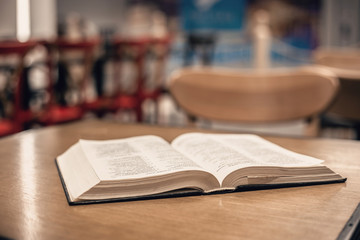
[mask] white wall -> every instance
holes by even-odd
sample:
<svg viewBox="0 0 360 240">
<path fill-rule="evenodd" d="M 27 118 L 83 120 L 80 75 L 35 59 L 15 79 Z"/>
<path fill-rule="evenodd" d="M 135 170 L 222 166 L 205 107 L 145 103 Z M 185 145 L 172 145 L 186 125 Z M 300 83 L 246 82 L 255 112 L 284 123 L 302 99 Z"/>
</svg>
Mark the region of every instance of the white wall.
<svg viewBox="0 0 360 240">
<path fill-rule="evenodd" d="M 39 39 L 51 39 L 57 37 L 57 17 L 56 0 L 30 0 L 30 6 L 31 12 L 30 16 L 31 32 L 31 37 Z"/>
<path fill-rule="evenodd" d="M 0 40 L 3 39 L 12 38 L 12 39 L 16 38 L 16 1 L 14 0 L 0 0 Z"/>
<path fill-rule="evenodd" d="M 57 26 L 56 7 L 56 0 L 30 0 L 30 18 L 31 38 L 44 38 L 55 37 L 57 33 L 56 26 Z M 16 0 L 0 0 L 0 39 L 16 39 Z"/>
<path fill-rule="evenodd" d="M 92 21 L 98 28 L 116 28 L 117 31 L 122 27 L 122 23 L 123 19 L 125 2 L 124 0 L 57 0 L 58 18 L 59 23 L 64 21 L 67 14 L 74 12 L 79 13 L 83 17 L 88 20 Z"/>
<path fill-rule="evenodd" d="M 357 46 L 360 42 L 360 0 L 323 0 L 322 3 L 323 7 L 322 9 L 321 32 L 321 45 L 326 46 L 344 46 L 342 47 L 351 46 Z"/>
</svg>

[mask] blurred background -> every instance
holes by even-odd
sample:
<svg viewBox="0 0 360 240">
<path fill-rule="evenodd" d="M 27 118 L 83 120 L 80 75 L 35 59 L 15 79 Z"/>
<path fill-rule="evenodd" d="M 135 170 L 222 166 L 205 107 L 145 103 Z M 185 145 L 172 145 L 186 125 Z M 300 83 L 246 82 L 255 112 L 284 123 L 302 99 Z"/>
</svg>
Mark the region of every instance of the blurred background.
<svg viewBox="0 0 360 240">
<path fill-rule="evenodd" d="M 167 88 L 167 80 L 173 71 L 185 66 L 205 65 L 238 69 L 295 67 L 314 63 L 314 51 L 325 48 L 358 50 L 360 42 L 360 0 L 149 0 L 145 1 L 123 0 L 0 0 L 0 135 L 4 136 L 30 128 L 47 126 L 87 118 L 102 118 L 125 122 L 141 122 L 160 125 L 185 126 L 187 122 L 184 112 L 177 106 Z M 358 121 L 347 124 L 342 123 L 335 126 L 333 122 L 324 121 L 322 136 L 357 139 Z M 360 115 L 360 107 L 352 111 Z"/>
</svg>

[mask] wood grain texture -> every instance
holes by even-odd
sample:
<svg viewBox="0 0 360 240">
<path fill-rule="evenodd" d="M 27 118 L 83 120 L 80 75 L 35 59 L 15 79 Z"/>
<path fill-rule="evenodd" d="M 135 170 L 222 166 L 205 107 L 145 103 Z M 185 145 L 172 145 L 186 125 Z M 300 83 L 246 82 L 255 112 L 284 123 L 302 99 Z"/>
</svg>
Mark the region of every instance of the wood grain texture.
<svg viewBox="0 0 360 240">
<path fill-rule="evenodd" d="M 68 205 L 55 165 L 54 158 L 76 142 L 79 138 L 90 139 L 109 139 L 148 134 L 159 135 L 170 141 L 179 134 L 199 130 L 188 128 L 172 128 L 93 121 L 75 123 L 29 131 L 0 139 L 0 179 L 1 183 L 0 200 L 0 236 L 16 239 L 335 239 L 359 202 L 360 198 L 360 142 L 351 141 L 301 138 L 284 138 L 266 136 L 269 140 L 295 151 L 324 159 L 329 167 L 348 178 L 347 183 L 291 188 L 242 192 L 204 196 L 199 196 L 76 206 Z"/>
</svg>

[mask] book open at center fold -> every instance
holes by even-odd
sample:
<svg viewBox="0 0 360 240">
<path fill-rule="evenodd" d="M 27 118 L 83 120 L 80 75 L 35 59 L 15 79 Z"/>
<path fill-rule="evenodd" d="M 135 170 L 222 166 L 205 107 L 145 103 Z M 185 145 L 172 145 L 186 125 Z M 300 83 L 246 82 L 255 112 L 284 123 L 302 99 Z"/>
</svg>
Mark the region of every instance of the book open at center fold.
<svg viewBox="0 0 360 240">
<path fill-rule="evenodd" d="M 325 166 L 322 160 L 290 151 L 272 143 L 258 136 L 249 134 L 218 134 L 188 133 L 179 136 L 170 143 L 159 137 L 151 135 L 112 140 L 80 140 L 55 159 L 69 204 L 82 204 L 86 203 L 174 196 L 228 192 L 249 189 L 297 186 L 338 182 L 343 182 L 347 179 Z"/>
</svg>

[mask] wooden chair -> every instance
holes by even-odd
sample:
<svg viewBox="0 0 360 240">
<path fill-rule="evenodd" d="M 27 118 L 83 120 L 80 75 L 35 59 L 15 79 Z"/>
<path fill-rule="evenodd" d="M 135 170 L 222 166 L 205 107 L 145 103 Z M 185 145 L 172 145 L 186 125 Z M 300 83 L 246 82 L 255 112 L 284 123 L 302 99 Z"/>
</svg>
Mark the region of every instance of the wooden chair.
<svg viewBox="0 0 360 240">
<path fill-rule="evenodd" d="M 317 64 L 327 68 L 335 73 L 339 77 L 340 83 L 339 91 L 334 103 L 326 114 L 324 120 L 323 124 L 332 126 L 333 127 L 349 127 L 355 129 L 357 139 L 360 139 L 360 49 L 340 48 L 336 48 L 328 49 L 322 48 L 314 51 L 313 60 Z"/>
<path fill-rule="evenodd" d="M 114 111 L 123 110 L 127 110 L 134 111 L 136 115 L 136 121 L 142 122 L 144 117 L 142 111 L 142 105 L 147 100 L 151 100 L 156 103 L 161 93 L 163 87 L 161 82 L 164 72 L 164 62 L 169 49 L 170 38 L 146 38 L 133 39 L 125 38 L 115 38 L 113 41 L 116 63 L 114 85 L 116 89 L 116 93 L 110 108 Z M 150 57 L 153 62 L 151 66 L 148 63 Z M 150 85 L 149 80 L 153 80 Z"/>
<path fill-rule="evenodd" d="M 318 115 L 328 107 L 336 93 L 338 86 L 338 80 L 331 72 L 318 68 L 307 67 L 300 69 L 256 71 L 252 70 L 246 71 L 238 71 L 221 68 L 184 68 L 173 73 L 170 78 L 169 88 L 174 97 L 177 102 L 188 114 L 208 120 L 217 121 L 250 124 L 277 123 L 300 119 L 305 119 L 309 122 L 305 135 L 311 135 L 313 136 L 317 134 Z"/>
<path fill-rule="evenodd" d="M 39 119 L 40 123 L 47 125 L 51 125 L 71 121 L 78 120 L 82 118 L 86 111 L 86 89 L 88 85 L 92 67 L 94 51 L 99 43 L 99 38 L 86 40 L 72 41 L 64 39 L 60 39 L 48 46 L 50 57 L 50 61 L 54 51 L 59 54 L 58 69 L 58 74 L 54 74 L 54 63 L 49 61 L 49 68 L 51 69 L 49 78 L 50 82 L 49 93 L 50 97 L 49 104 L 46 111 Z M 74 82 L 74 78 L 70 75 L 70 68 L 75 65 L 78 65 L 78 68 L 82 70 L 78 80 Z M 68 102 L 66 95 L 71 90 L 78 94 L 78 100 L 74 103 Z"/>
<path fill-rule="evenodd" d="M 36 46 L 36 42 L 31 41 L 22 43 L 23 42 L 11 41 L 0 42 L 0 56 L 5 58 L 10 56 L 14 56 L 18 58 L 15 65 L 10 66 L 6 65 L 0 66 L 1 69 L 10 73 L 10 81 L 7 83 L 10 89 L 7 90 L 11 91 L 12 99 L 3 99 L 6 101 L 11 101 L 12 106 L 11 114 L 10 112 L 8 116 L 5 112 L 3 117 L 0 116 L 0 136 L 3 136 L 18 132 L 23 130 L 23 125 L 32 118 L 31 112 L 24 107 L 24 103 L 28 100 L 24 97 L 24 80 L 23 76 L 24 62 L 24 57 L 32 47 Z M 1 93 L 1 98 L 8 98 Z M 6 108 L 6 106 L 2 106 L 1 109 Z"/>
</svg>

